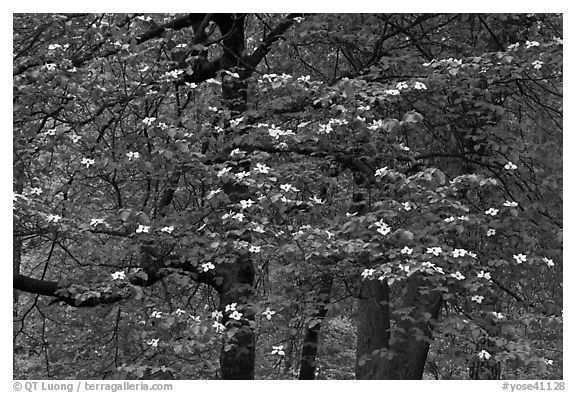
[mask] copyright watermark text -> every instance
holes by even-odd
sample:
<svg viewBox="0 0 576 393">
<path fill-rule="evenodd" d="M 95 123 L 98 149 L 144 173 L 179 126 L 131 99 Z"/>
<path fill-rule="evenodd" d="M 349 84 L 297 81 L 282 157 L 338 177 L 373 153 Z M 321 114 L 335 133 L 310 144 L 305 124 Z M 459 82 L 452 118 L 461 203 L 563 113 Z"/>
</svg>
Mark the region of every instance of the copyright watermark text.
<svg viewBox="0 0 576 393">
<path fill-rule="evenodd" d="M 37 392 L 101 392 L 121 392 L 144 391 L 172 391 L 173 387 L 171 383 L 156 383 L 119 381 L 117 382 L 84 381 L 64 382 L 36 381 L 26 381 L 24 382 L 14 382 L 13 387 L 14 391 Z"/>
<path fill-rule="evenodd" d="M 535 391 L 539 390 L 550 391 L 561 391 L 565 390 L 565 382 L 561 381 L 541 381 L 537 382 L 526 382 L 522 383 L 514 382 L 502 382 L 502 390 L 509 390 L 510 392 L 521 391 Z"/>
</svg>

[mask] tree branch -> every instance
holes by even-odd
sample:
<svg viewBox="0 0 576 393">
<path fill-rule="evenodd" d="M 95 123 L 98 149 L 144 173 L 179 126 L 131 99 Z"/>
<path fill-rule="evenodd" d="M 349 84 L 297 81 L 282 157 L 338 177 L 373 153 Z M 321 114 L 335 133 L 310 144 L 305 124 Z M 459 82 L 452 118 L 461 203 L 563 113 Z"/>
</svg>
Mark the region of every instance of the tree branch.
<svg viewBox="0 0 576 393">
<path fill-rule="evenodd" d="M 277 25 L 262 41 L 258 47 L 254 50 L 252 54 L 242 59 L 242 61 L 250 71 L 250 75 L 264 57 L 268 54 L 271 49 L 273 44 L 292 26 L 295 17 L 300 17 L 303 15 L 295 13 L 287 16 L 284 21 Z"/>
<path fill-rule="evenodd" d="M 83 293 L 77 293 L 71 292 L 69 288 L 55 281 L 42 280 L 36 279 L 20 274 L 15 274 L 13 278 L 13 288 L 17 290 L 39 295 L 54 297 L 56 301 L 62 301 L 74 307 L 92 307 L 101 304 L 108 304 L 117 302 L 128 297 L 127 290 L 119 293 L 110 292 L 86 291 Z"/>
</svg>

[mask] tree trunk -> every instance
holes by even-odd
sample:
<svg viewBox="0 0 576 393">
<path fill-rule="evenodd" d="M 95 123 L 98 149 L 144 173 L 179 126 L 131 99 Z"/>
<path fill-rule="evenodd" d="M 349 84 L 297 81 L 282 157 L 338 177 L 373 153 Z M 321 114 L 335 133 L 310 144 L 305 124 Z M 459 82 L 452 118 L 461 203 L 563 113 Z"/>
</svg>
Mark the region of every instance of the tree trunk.
<svg viewBox="0 0 576 393">
<path fill-rule="evenodd" d="M 309 326 L 307 327 L 302 346 L 301 363 L 300 365 L 299 380 L 311 380 L 315 379 L 317 366 L 316 358 L 317 358 L 319 339 L 319 332 L 323 321 L 329 309 L 328 305 L 330 298 L 330 294 L 332 289 L 333 279 L 331 275 L 326 274 L 322 277 L 318 294 L 317 303 L 317 308 L 314 313 L 314 318 Z"/>
<path fill-rule="evenodd" d="M 501 380 L 501 366 L 500 362 L 495 361 L 491 360 L 474 359 L 472 363 L 469 368 L 469 375 L 471 380 Z"/>
<path fill-rule="evenodd" d="M 438 316 L 441 304 L 441 295 L 425 288 L 425 281 L 419 277 L 414 275 L 407 280 L 406 285 L 401 295 L 402 301 L 398 306 L 401 310 L 411 310 L 407 315 L 401 314 L 394 315 L 394 310 L 389 307 L 389 289 L 387 285 L 376 280 L 372 280 L 364 282 L 361 289 L 361 298 L 358 303 L 358 326 L 356 379 L 384 379 L 389 380 L 418 379 L 422 378 L 432 334 L 433 322 Z"/>
<path fill-rule="evenodd" d="M 357 306 L 357 336 L 356 359 L 356 379 L 385 379 L 385 371 L 383 359 L 380 355 L 385 355 L 389 345 L 390 331 L 389 288 L 387 283 L 379 280 L 366 280 L 361 284 L 360 295 Z"/>
<path fill-rule="evenodd" d="M 225 338 L 220 357 L 221 375 L 222 379 L 231 380 L 254 379 L 255 361 L 255 335 L 253 330 L 254 320 L 254 313 L 250 304 L 254 288 L 255 268 L 249 253 L 240 254 L 234 264 L 225 267 L 223 287 L 219 290 L 221 311 L 225 310 L 226 305 L 237 303 L 243 316 L 239 321 L 232 323 L 237 330 L 232 338 Z M 223 43 L 222 69 L 240 73 L 240 61 L 245 48 L 244 25 L 245 15 L 219 14 L 214 14 L 213 20 L 217 24 L 223 38 Z M 242 78 L 238 78 L 223 74 L 222 83 L 222 102 L 230 111 L 233 119 L 245 111 L 247 106 L 247 96 L 246 81 Z M 228 195 L 232 203 L 237 203 L 242 199 L 247 199 L 246 187 L 238 184 L 229 183 L 224 185 L 224 190 Z M 241 239 L 250 243 L 251 237 L 245 233 Z M 227 324 L 229 317 L 224 313 L 223 324 Z M 230 139 L 235 135 L 231 134 Z"/>
<path fill-rule="evenodd" d="M 494 358 L 485 359 L 481 359 L 476 355 L 471 362 L 469 368 L 469 376 L 471 380 L 501 380 L 501 365 L 499 361 L 494 360 Z M 490 341 L 488 337 L 484 337 L 476 343 L 476 354 L 479 354 L 483 350 L 492 354 L 496 348 Z"/>
<path fill-rule="evenodd" d="M 245 49 L 244 24 L 245 16 L 241 15 L 235 17 L 230 15 L 224 16 L 218 13 L 214 19 L 224 37 L 223 41 L 224 51 L 222 58 L 222 68 L 237 73 L 242 77 L 238 78 L 230 76 L 223 76 L 222 93 L 223 104 L 230 110 L 232 118 L 237 117 L 247 110 L 247 83 L 243 76 L 251 71 L 244 70 L 240 62 L 242 56 Z"/>
<path fill-rule="evenodd" d="M 237 308 L 243 315 L 239 321 L 233 323 L 232 326 L 237 329 L 231 338 L 225 337 L 220 358 L 221 378 L 227 380 L 254 380 L 255 358 L 255 338 L 253 327 L 255 317 L 254 312 L 249 302 L 253 295 L 253 289 L 255 274 L 253 262 L 248 254 L 239 256 L 234 264 L 229 267 L 228 274 L 224 279 L 224 283 L 220 291 L 220 309 L 224 315 L 222 323 L 226 325 L 231 320 L 225 311 L 226 305 L 237 303 Z"/>
<path fill-rule="evenodd" d="M 385 379 L 401 380 L 406 379 L 422 379 L 424 369 L 432 336 L 433 325 L 438 316 L 441 306 L 441 295 L 426 288 L 427 283 L 416 274 L 407 279 L 407 286 L 402 293 L 403 300 L 399 307 L 404 310 L 411 309 L 408 315 L 400 315 L 395 318 L 395 326 L 393 337 L 390 341 L 391 358 L 386 361 L 386 368 Z"/>
</svg>

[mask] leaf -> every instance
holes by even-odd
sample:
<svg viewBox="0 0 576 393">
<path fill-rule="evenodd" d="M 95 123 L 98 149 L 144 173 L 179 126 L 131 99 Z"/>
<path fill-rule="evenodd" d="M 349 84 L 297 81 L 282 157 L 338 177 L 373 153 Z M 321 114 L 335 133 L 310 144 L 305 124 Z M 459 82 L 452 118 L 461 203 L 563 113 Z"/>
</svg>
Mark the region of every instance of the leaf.
<svg viewBox="0 0 576 393">
<path fill-rule="evenodd" d="M 143 296 L 143 291 L 141 287 L 139 286 L 135 286 L 134 289 L 135 293 L 134 298 L 136 300 L 141 300 Z"/>
<path fill-rule="evenodd" d="M 423 116 L 419 113 L 415 111 L 410 111 L 405 114 L 403 118 L 402 123 L 418 123 L 422 121 L 423 120 Z"/>
<path fill-rule="evenodd" d="M 405 242 L 409 242 L 413 241 L 414 237 L 414 233 L 410 231 L 402 229 L 399 229 L 394 232 L 393 236 L 396 238 Z"/>
<path fill-rule="evenodd" d="M 154 171 L 154 167 L 151 162 L 147 161 L 145 162 L 144 163 L 144 167 L 148 172 L 152 172 Z"/>
<path fill-rule="evenodd" d="M 392 118 L 388 119 L 385 119 L 381 127 L 384 131 L 388 132 L 388 133 L 393 131 L 400 125 L 400 121 L 396 119 Z"/>
<path fill-rule="evenodd" d="M 171 127 L 166 131 L 169 136 L 173 138 L 177 135 L 177 130 L 173 127 Z"/>
<path fill-rule="evenodd" d="M 189 147 L 187 143 L 179 141 L 180 142 L 176 142 L 175 144 L 179 151 L 183 153 L 188 153 L 189 151 Z"/>
<path fill-rule="evenodd" d="M 353 99 L 355 95 L 354 90 L 351 84 L 352 83 L 346 83 L 344 87 L 344 90 L 348 100 L 352 100 Z"/>
<path fill-rule="evenodd" d="M 119 214 L 120 219 L 123 221 L 127 221 L 131 213 L 129 209 L 122 209 Z"/>
<path fill-rule="evenodd" d="M 446 180 L 446 176 L 445 175 L 441 170 L 437 169 L 436 168 L 433 172 L 433 175 L 439 185 L 441 185 L 445 184 Z"/>
</svg>

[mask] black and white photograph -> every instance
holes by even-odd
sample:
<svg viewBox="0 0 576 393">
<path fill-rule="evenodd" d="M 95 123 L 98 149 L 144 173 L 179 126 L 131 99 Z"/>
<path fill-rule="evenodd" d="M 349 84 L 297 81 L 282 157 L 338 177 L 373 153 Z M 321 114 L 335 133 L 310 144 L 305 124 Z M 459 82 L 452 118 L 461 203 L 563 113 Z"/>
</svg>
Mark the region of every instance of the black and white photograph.
<svg viewBox="0 0 576 393">
<path fill-rule="evenodd" d="M 337 380 L 422 381 L 427 387 L 443 381 L 496 381 L 487 391 L 545 390 L 570 391 L 564 380 L 563 223 L 563 13 L 352 13 L 225 13 L 83 13 L 12 13 L 12 257 L 13 267 L 12 312 L 12 391 L 173 391 L 172 382 L 196 380 Z"/>
</svg>

